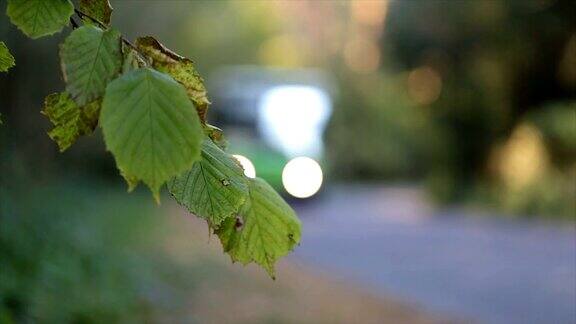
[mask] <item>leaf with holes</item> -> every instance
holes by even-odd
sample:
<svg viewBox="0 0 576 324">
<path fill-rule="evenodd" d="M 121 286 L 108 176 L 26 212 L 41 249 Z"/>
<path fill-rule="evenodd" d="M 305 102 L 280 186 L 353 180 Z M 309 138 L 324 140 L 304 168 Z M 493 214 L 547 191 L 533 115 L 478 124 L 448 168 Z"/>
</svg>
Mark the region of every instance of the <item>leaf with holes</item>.
<svg viewBox="0 0 576 324">
<path fill-rule="evenodd" d="M 238 261 L 244 264 L 255 262 L 263 266 L 273 279 L 274 275 L 274 265 L 277 260 L 291 251 L 300 240 L 301 234 L 301 224 L 295 213 L 291 208 L 264 180 L 258 178 L 249 180 L 249 192 L 248 199 L 237 217 L 225 220 L 219 229 L 215 231 L 222 243 L 225 252 L 229 253 L 233 261 Z"/>
<path fill-rule="evenodd" d="M 58 144 L 61 152 L 68 148 L 81 136 L 91 134 L 97 125 L 100 108 L 100 101 L 95 101 L 80 108 L 70 97 L 68 93 L 55 93 L 46 97 L 44 107 L 41 113 L 47 116 L 54 126 L 54 128 L 48 132 L 49 137 Z"/>
<path fill-rule="evenodd" d="M 168 180 L 190 169 L 195 161 L 200 158 L 200 148 L 203 137 L 203 132 L 196 112 L 183 87 L 169 76 L 148 68 L 141 68 L 125 74 L 110 83 L 105 93 L 101 115 L 101 124 L 106 145 L 113 154 L 118 167 L 133 186 L 139 179 L 149 186 L 154 196 L 158 201 L 160 187 Z"/>
<path fill-rule="evenodd" d="M 206 122 L 206 115 L 208 107 L 210 103 L 207 97 L 207 92 L 202 78 L 196 70 L 192 61 L 173 52 L 165 47 L 153 37 L 148 36 L 137 38 L 136 45 L 142 53 L 150 57 L 154 68 L 171 76 L 185 87 L 189 97 L 195 104 L 202 122 Z"/>
<path fill-rule="evenodd" d="M 6 72 L 15 65 L 15 61 L 14 58 L 7 47 L 4 42 L 0 41 L 0 72 Z"/>
<path fill-rule="evenodd" d="M 66 83 L 66 88 L 76 102 L 80 105 L 86 104 L 102 96 L 109 82 L 117 76 L 120 71 L 122 64 L 121 39 L 119 33 L 112 29 L 104 31 L 94 26 L 87 25 L 79 28 L 72 32 L 62 45 L 60 51 L 63 72 Z"/>
<path fill-rule="evenodd" d="M 14 25 L 16 25 L 23 33 L 32 38 L 37 38 L 58 32 L 69 23 L 70 18 L 74 12 L 74 8 L 72 4 L 69 0 L 8 0 L 7 14 Z"/>
<path fill-rule="evenodd" d="M 106 25 L 110 25 L 111 16 L 113 9 L 110 4 L 108 0 L 80 0 L 79 5 L 79 10 L 83 13 L 93 18 Z M 88 23 L 92 23 L 92 21 L 88 18 L 83 19 Z"/>
<path fill-rule="evenodd" d="M 213 143 L 211 139 L 206 138 L 202 144 L 201 159 L 195 163 L 190 170 L 171 180 L 168 185 L 169 191 L 179 204 L 183 205 L 192 213 L 207 220 L 212 227 L 217 227 L 226 219 L 236 214 L 245 201 L 248 193 L 248 187 L 247 180 L 244 176 L 242 168 L 236 160 Z"/>
</svg>

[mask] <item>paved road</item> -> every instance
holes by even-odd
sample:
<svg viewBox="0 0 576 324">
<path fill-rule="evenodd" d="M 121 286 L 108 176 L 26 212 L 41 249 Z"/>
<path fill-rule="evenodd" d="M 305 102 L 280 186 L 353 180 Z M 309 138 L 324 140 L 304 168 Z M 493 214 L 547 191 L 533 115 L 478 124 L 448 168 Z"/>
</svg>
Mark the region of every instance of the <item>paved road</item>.
<svg viewBox="0 0 576 324">
<path fill-rule="evenodd" d="M 359 186 L 334 188 L 318 200 L 296 206 L 304 224 L 303 242 L 294 254 L 293 258 L 358 283 L 379 293 L 394 295 L 433 311 L 469 318 L 481 323 L 576 323 L 576 230 L 572 227 L 552 226 L 534 222 L 507 220 L 485 217 L 462 217 L 461 212 L 433 212 L 416 190 Z"/>
</svg>

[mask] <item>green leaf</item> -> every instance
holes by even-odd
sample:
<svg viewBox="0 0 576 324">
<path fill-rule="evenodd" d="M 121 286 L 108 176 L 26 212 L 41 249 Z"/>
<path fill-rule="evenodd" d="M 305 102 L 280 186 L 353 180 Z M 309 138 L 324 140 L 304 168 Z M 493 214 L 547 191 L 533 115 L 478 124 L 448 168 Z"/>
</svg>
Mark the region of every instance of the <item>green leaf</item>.
<svg viewBox="0 0 576 324">
<path fill-rule="evenodd" d="M 35 39 L 44 36 L 53 34 L 60 31 L 63 27 L 67 25 L 74 11 L 72 3 L 68 0 L 8 0 L 7 14 L 12 22 L 25 34 L 30 37 Z"/>
<path fill-rule="evenodd" d="M 236 214 L 245 201 L 248 193 L 248 185 L 241 166 L 232 156 L 224 152 L 213 143 L 211 139 L 206 138 L 202 145 L 201 159 L 195 163 L 190 170 L 171 180 L 168 184 L 169 191 L 179 204 L 183 205 L 192 213 L 207 220 L 211 226 L 218 227 L 226 219 Z"/>
<path fill-rule="evenodd" d="M 202 129 L 196 112 L 183 87 L 167 75 L 148 68 L 141 68 L 123 75 L 110 83 L 105 93 L 101 115 L 101 124 L 106 145 L 113 154 L 119 169 L 132 186 L 140 179 L 149 186 L 154 196 L 158 201 L 160 187 L 168 180 L 191 168 L 194 162 L 200 158 L 200 148 L 203 137 Z"/>
<path fill-rule="evenodd" d="M 110 4 L 108 0 L 80 0 L 79 5 L 79 10 L 83 13 L 93 18 L 106 25 L 110 25 L 111 16 L 113 9 Z M 92 22 L 88 17 L 84 20 L 90 23 Z"/>
<path fill-rule="evenodd" d="M 64 77 L 67 84 L 66 88 L 76 102 L 80 105 L 86 104 L 102 96 L 108 83 L 117 76 L 120 71 L 122 64 L 121 39 L 119 32 L 111 29 L 104 31 L 94 26 L 87 25 L 74 30 L 61 46 L 60 53 Z"/>
<path fill-rule="evenodd" d="M 152 59 L 152 66 L 159 71 L 164 72 L 170 75 L 185 87 L 188 95 L 195 105 L 201 120 L 204 123 L 206 119 L 207 108 L 210 103 L 207 97 L 207 92 L 202 78 L 196 70 L 192 61 L 173 52 L 165 47 L 153 37 L 148 36 L 136 39 L 136 45 L 141 52 Z"/>
<path fill-rule="evenodd" d="M 258 178 L 249 180 L 249 194 L 248 199 L 237 217 L 227 219 L 215 233 L 219 236 L 225 252 L 229 253 L 233 261 L 238 261 L 244 264 L 251 262 L 256 262 L 265 268 L 272 278 L 274 278 L 274 263 L 293 249 L 295 245 L 299 243 L 301 235 L 301 224 L 295 213 L 291 208 L 264 180 Z"/>
<path fill-rule="evenodd" d="M 48 132 L 49 137 L 57 143 L 62 153 L 68 148 L 81 136 L 91 134 L 97 125 L 100 108 L 100 101 L 95 101 L 80 108 L 70 97 L 68 93 L 55 93 L 46 97 L 44 106 L 42 113 L 47 116 L 54 126 L 52 130 Z"/>
<path fill-rule="evenodd" d="M 5 44 L 4 42 L 0 41 L 0 72 L 6 72 L 15 65 L 15 61 L 9 50 Z"/>
</svg>

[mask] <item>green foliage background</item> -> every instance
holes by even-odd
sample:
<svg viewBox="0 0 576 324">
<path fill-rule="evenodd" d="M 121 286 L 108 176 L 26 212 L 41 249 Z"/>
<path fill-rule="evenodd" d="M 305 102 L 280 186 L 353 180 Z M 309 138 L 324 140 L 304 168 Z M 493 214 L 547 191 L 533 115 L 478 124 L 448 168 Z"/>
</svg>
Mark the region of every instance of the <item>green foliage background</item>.
<svg viewBox="0 0 576 324">
<path fill-rule="evenodd" d="M 570 219 L 576 219 L 576 158 L 574 142 L 576 135 L 576 6 L 573 1 L 396 1 L 389 5 L 379 42 L 382 68 L 372 73 L 351 73 L 340 67 L 339 81 L 342 92 L 327 137 L 328 147 L 337 176 L 354 181 L 416 181 L 425 184 L 433 198 L 440 204 L 456 204 L 467 203 L 513 215 Z M 505 155 L 520 155 L 529 160 L 541 159 L 545 161 L 535 176 L 527 170 L 519 172 L 517 177 L 529 179 L 520 187 L 509 187 L 506 179 L 508 174 L 522 166 L 504 168 Z M 432 71 L 441 83 L 439 95 L 429 102 L 421 103 L 414 97 L 412 80 L 421 70 Z M 534 136 L 519 147 L 543 146 L 541 152 L 534 158 L 509 145 L 514 137 L 524 127 L 535 128 Z M 434 79 L 424 79 L 424 86 L 432 88 Z"/>
</svg>

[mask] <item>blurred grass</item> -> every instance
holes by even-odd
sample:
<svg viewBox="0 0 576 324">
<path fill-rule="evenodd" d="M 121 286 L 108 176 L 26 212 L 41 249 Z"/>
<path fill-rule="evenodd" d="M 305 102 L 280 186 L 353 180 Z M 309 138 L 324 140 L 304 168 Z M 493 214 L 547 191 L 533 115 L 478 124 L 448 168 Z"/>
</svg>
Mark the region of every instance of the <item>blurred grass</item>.
<svg viewBox="0 0 576 324">
<path fill-rule="evenodd" d="M 159 316 L 155 313 L 177 302 L 177 284 L 171 280 L 178 277 L 170 272 L 179 269 L 163 265 L 166 261 L 163 256 L 152 248 L 161 223 L 152 206 L 142 194 L 128 197 L 117 190 L 108 190 L 104 187 L 93 187 L 77 183 L 67 183 L 56 186 L 39 187 L 28 190 L 2 190 L 2 209 L 0 245 L 2 280 L 0 284 L 3 317 L 19 322 L 37 321 L 44 322 L 72 322 L 85 323 L 141 321 Z"/>
<path fill-rule="evenodd" d="M 390 318 L 396 323 L 430 323 L 440 320 L 394 300 L 376 297 L 294 263 L 282 262 L 278 269 L 279 280 L 272 282 L 260 268 L 232 264 L 215 238 L 210 238 L 205 224 L 164 199 L 164 204 L 158 208 L 145 190 L 128 195 L 119 186 L 83 180 L 64 182 L 56 185 L 2 184 L 0 191 L 0 323 L 231 323 L 377 323 Z"/>
</svg>

